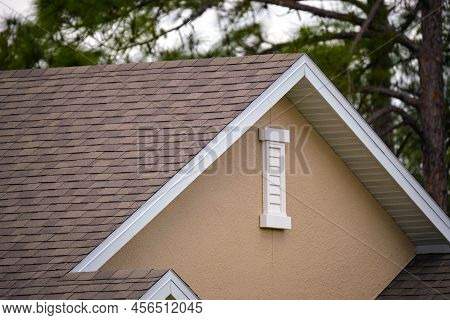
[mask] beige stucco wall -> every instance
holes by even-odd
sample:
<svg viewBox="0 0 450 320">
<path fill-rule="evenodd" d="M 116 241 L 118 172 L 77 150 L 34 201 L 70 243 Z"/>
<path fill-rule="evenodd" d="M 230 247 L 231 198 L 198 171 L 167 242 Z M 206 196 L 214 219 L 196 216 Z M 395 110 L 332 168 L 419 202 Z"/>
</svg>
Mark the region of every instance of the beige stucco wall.
<svg viewBox="0 0 450 320">
<path fill-rule="evenodd" d="M 243 161 L 249 164 L 246 171 L 254 165 L 259 172 L 261 168 L 261 146 L 255 129 L 248 132 L 229 150 L 219 158 L 217 163 L 195 181 L 134 238 L 103 266 L 103 270 L 139 268 L 173 268 L 194 290 L 202 299 L 373 299 L 407 263 L 414 256 L 414 248 L 404 235 L 346 166 L 313 129 L 304 145 L 303 152 L 311 174 L 302 174 L 298 171 L 287 175 L 287 210 L 292 219 L 292 230 L 272 230 L 259 228 L 259 216 L 262 212 L 262 177 L 260 173 L 248 174 L 239 169 Z M 269 125 L 276 127 L 304 129 L 308 124 L 287 99 L 283 99 L 257 123 L 257 127 Z M 287 151 L 287 161 L 291 163 L 298 135 L 291 133 L 291 142 Z"/>
</svg>

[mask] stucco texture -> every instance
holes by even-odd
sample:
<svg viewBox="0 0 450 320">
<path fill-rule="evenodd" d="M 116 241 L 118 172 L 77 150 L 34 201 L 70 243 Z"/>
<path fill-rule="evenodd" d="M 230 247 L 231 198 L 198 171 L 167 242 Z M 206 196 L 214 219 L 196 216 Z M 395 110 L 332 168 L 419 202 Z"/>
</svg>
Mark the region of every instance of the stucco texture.
<svg viewBox="0 0 450 320">
<path fill-rule="evenodd" d="M 287 99 L 283 98 L 250 130 L 170 204 L 148 225 L 103 266 L 101 270 L 160 268 L 173 268 L 202 299 L 374 299 L 414 256 L 414 248 L 402 232 L 325 141 L 312 129 L 306 134 L 310 125 Z M 260 229 L 259 216 L 262 212 L 262 149 L 256 129 L 264 126 L 291 129 L 291 141 L 286 150 L 287 163 L 291 164 L 286 180 L 287 200 L 287 211 L 292 220 L 292 230 Z M 292 165 L 297 150 L 297 157 L 302 146 L 304 162 L 293 170 Z"/>
</svg>

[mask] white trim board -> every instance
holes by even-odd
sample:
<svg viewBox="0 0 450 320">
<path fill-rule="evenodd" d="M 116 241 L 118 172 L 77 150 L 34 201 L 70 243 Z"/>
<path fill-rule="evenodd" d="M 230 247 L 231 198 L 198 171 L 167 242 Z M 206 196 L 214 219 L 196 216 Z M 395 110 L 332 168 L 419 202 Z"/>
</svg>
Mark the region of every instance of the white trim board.
<svg viewBox="0 0 450 320">
<path fill-rule="evenodd" d="M 170 294 L 177 300 L 198 300 L 198 296 L 183 282 L 173 270 L 168 270 L 139 300 L 165 300 Z"/>
<path fill-rule="evenodd" d="M 304 76 L 303 67 L 306 55 L 302 55 L 298 60 L 240 114 L 210 142 L 191 160 L 160 189 L 145 203 L 74 268 L 71 272 L 89 272 L 96 271 L 152 220 L 179 194 L 188 186 L 238 139 L 297 83 Z"/>
<path fill-rule="evenodd" d="M 411 199 L 421 210 L 446 239 L 450 242 L 450 219 L 436 203 L 431 197 L 404 167 L 376 133 L 372 129 L 346 99 L 316 65 L 310 58 L 310 62 L 305 69 L 305 76 L 315 88 L 323 97 L 346 124 L 356 135 L 360 140 Z"/>
<path fill-rule="evenodd" d="M 447 240 L 450 241 L 450 220 L 429 195 L 401 164 L 382 141 L 330 81 L 307 55 L 303 54 L 299 59 L 212 140 L 189 162 L 145 203 L 74 268 L 71 272 L 89 272 L 96 271 L 103 265 L 154 218 L 205 170 L 252 126 L 290 90 L 302 79 L 306 78 L 324 98 L 329 104 L 399 185 Z"/>
</svg>

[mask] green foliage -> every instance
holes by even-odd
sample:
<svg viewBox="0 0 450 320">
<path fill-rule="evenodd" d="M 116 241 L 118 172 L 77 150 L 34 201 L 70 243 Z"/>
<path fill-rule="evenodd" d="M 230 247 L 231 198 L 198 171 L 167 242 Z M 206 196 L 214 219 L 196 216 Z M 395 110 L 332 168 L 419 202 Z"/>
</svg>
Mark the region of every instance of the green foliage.
<svg viewBox="0 0 450 320">
<path fill-rule="evenodd" d="M 28 23 L 22 23 L 16 19 L 9 19 L 4 22 L 4 27 L 0 34 L 0 69 L 11 69 L 30 68 L 38 64 L 45 54 L 43 49 L 41 40 L 42 34 L 38 28 L 36 28 L 34 24 Z"/>
<path fill-rule="evenodd" d="M 78 47 L 79 43 L 71 43 L 67 42 L 63 44 L 59 41 L 55 41 L 46 31 L 39 26 L 33 23 L 12 18 L 5 21 L 5 26 L 0 33 L 0 69 L 20 69 L 25 68 L 48 67 L 75 66 L 82 65 L 97 64 L 103 53 L 99 50 L 84 50 Z"/>
</svg>

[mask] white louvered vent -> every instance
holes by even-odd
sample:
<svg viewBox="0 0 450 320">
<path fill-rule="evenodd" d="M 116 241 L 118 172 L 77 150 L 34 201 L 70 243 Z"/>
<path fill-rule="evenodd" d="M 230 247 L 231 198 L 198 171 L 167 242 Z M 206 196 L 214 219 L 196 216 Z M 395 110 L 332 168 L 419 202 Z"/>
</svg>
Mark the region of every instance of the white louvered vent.
<svg viewBox="0 0 450 320">
<path fill-rule="evenodd" d="M 260 227 L 264 228 L 291 229 L 291 218 L 286 214 L 285 167 L 285 144 L 289 142 L 289 131 L 285 130 L 265 127 L 259 129 L 259 137 L 263 144 L 263 209 L 263 213 L 260 217 Z"/>
</svg>

